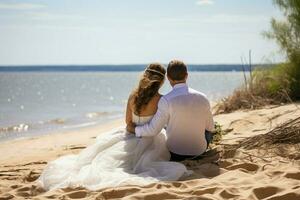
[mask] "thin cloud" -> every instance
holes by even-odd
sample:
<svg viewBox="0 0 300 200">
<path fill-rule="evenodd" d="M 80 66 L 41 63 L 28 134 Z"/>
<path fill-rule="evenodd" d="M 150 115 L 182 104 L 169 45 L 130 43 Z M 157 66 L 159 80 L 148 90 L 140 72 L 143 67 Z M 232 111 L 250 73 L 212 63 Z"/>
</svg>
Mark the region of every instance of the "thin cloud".
<svg viewBox="0 0 300 200">
<path fill-rule="evenodd" d="M 200 0 L 196 2 L 196 5 L 202 6 L 213 5 L 215 2 L 212 0 Z"/>
<path fill-rule="evenodd" d="M 197 24 L 202 23 L 210 24 L 214 24 L 223 23 L 221 24 L 228 23 L 254 23 L 267 22 L 270 20 L 269 16 L 263 15 L 242 15 L 222 14 L 218 14 L 214 15 L 198 15 L 197 17 L 193 16 L 189 16 L 177 18 L 163 18 L 162 21 L 168 23 L 178 23 L 182 24 L 193 23 Z"/>
<path fill-rule="evenodd" d="M 50 21 L 55 20 L 81 20 L 86 19 L 86 17 L 78 15 L 68 14 L 55 13 L 47 12 L 33 11 L 31 12 L 27 12 L 25 13 L 28 18 L 35 20 L 46 20 Z"/>
<path fill-rule="evenodd" d="M 46 6 L 42 4 L 26 3 L 0 3 L 0 10 L 32 10 L 45 8 Z"/>
</svg>

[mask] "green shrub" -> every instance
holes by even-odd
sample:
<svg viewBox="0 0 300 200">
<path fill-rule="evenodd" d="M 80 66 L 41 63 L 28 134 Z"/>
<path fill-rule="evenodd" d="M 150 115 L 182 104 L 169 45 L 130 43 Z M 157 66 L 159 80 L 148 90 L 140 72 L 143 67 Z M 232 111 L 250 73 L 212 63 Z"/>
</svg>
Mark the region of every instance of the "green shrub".
<svg viewBox="0 0 300 200">
<path fill-rule="evenodd" d="M 226 113 L 234 111 L 240 109 L 255 109 L 260 108 L 266 105 L 274 104 L 279 105 L 277 104 L 285 103 L 290 101 L 290 88 L 291 82 L 287 71 L 289 71 L 289 66 L 286 64 L 280 64 L 270 68 L 259 68 L 255 69 L 252 75 L 252 79 L 242 86 L 234 91 L 233 94 L 225 98 L 218 102 L 214 108 L 215 114 Z"/>
<path fill-rule="evenodd" d="M 286 75 L 289 77 L 290 85 L 290 93 L 291 98 L 296 100 L 300 98 L 300 0 L 273 0 L 274 4 L 279 7 L 285 17 L 285 20 L 278 20 L 273 18 L 271 22 L 271 30 L 263 34 L 268 38 L 275 41 L 280 47 L 282 51 L 286 56 L 287 60 L 287 70 L 284 71 L 284 75 Z M 282 74 L 277 74 L 277 77 L 281 75 Z"/>
<path fill-rule="evenodd" d="M 223 135 L 225 135 L 225 132 L 223 130 L 221 125 L 217 122 L 215 122 L 215 126 L 214 124 L 215 129 L 212 143 L 214 144 L 218 144 L 221 140 Z"/>
</svg>

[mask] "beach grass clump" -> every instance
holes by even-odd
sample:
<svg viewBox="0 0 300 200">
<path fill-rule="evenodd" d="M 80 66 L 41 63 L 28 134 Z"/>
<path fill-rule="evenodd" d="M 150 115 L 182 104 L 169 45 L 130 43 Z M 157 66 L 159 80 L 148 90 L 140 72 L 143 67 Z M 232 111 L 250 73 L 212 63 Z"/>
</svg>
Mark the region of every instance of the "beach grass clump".
<svg viewBox="0 0 300 200">
<path fill-rule="evenodd" d="M 266 146 L 266 147 L 270 147 L 270 145 L 283 144 L 299 144 L 300 142 L 300 117 L 288 121 L 276 127 L 270 131 L 264 134 L 257 135 L 246 139 L 240 142 L 240 146 L 247 149 L 252 149 L 261 147 Z"/>
<path fill-rule="evenodd" d="M 276 127 L 270 131 L 264 134 L 257 135 L 240 141 L 237 148 L 243 148 L 249 150 L 253 149 L 257 149 L 261 152 L 264 152 L 262 156 L 279 156 L 291 159 L 298 160 L 300 159 L 300 117 L 288 121 Z"/>
<path fill-rule="evenodd" d="M 246 138 L 241 140 L 237 143 L 231 144 L 227 144 L 223 145 L 224 151 L 224 157 L 230 158 L 234 156 L 238 150 L 242 153 L 249 156 L 250 161 L 253 162 L 253 158 L 258 158 L 262 160 L 267 162 L 271 162 L 272 158 L 278 156 L 292 160 L 300 160 L 300 117 L 296 117 L 277 126 L 273 129 L 265 134 L 261 134 Z"/>
<path fill-rule="evenodd" d="M 216 114 L 227 113 L 232 112 L 236 110 L 243 109 L 257 109 L 267 105 L 276 105 L 292 101 L 290 95 L 291 91 L 290 88 L 291 82 L 290 78 L 288 74 L 289 67 L 285 64 L 279 64 L 270 68 L 257 68 L 251 73 L 250 80 L 246 80 L 243 86 L 235 90 L 232 95 L 224 98 L 215 105 L 214 109 Z"/>
</svg>

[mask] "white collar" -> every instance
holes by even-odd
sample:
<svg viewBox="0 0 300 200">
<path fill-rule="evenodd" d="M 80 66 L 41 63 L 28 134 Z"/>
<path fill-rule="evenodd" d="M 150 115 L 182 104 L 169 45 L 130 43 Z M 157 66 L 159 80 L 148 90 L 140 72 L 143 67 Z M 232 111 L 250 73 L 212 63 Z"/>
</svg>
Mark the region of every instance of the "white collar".
<svg viewBox="0 0 300 200">
<path fill-rule="evenodd" d="M 182 88 L 183 87 L 187 87 L 187 84 L 185 83 L 177 83 L 179 84 L 175 84 L 173 87 L 173 89 Z"/>
</svg>

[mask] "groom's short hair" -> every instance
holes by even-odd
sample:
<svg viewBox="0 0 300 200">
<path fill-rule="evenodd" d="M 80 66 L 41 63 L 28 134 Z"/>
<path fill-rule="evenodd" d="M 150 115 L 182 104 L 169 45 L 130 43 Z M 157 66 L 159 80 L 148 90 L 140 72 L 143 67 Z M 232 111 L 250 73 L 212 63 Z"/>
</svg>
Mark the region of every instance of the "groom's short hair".
<svg viewBox="0 0 300 200">
<path fill-rule="evenodd" d="M 179 81 L 184 79 L 186 77 L 187 71 L 187 67 L 184 63 L 184 62 L 177 60 L 173 60 L 169 62 L 167 69 L 167 73 L 168 77 L 175 81 Z"/>
</svg>

